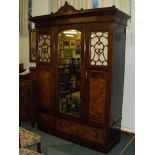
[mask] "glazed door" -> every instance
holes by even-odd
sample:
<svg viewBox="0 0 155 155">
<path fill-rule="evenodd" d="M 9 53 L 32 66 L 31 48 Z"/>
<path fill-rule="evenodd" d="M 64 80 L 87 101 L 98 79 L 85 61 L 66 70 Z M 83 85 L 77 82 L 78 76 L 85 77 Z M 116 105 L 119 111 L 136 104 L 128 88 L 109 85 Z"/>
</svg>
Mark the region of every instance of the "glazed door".
<svg viewBox="0 0 155 155">
<path fill-rule="evenodd" d="M 104 124 L 106 120 L 107 97 L 108 80 L 108 76 L 109 60 L 108 61 L 109 53 L 109 34 L 108 27 L 103 24 L 95 23 L 94 24 L 90 24 L 86 26 L 86 39 L 87 37 L 86 44 L 86 48 L 87 52 L 86 56 L 87 60 L 87 78 L 86 83 L 87 87 L 86 91 L 87 93 L 86 98 L 87 102 L 86 107 L 86 116 L 85 116 L 88 121 L 89 122 L 93 123 Z"/>
<path fill-rule="evenodd" d="M 81 79 L 81 75 L 83 75 L 84 68 L 84 64 L 83 39 L 83 34 L 82 25 L 72 25 L 70 26 L 63 26 L 58 28 L 58 52 L 57 59 L 58 57 L 57 68 L 57 107 L 58 113 L 67 117 L 73 116 L 74 118 L 78 118 L 82 117 L 82 115 L 83 97 L 81 92 L 83 92 L 83 86 L 82 88 L 83 83 Z"/>
<path fill-rule="evenodd" d="M 54 80 L 52 75 L 53 75 L 53 36 L 52 29 L 50 28 L 45 28 L 41 29 L 37 29 L 37 64 L 37 76 L 38 92 L 38 96 L 39 106 L 40 112 L 46 112 L 50 113 L 54 111 L 54 108 L 53 89 L 51 89 L 53 86 L 53 80 Z"/>
</svg>

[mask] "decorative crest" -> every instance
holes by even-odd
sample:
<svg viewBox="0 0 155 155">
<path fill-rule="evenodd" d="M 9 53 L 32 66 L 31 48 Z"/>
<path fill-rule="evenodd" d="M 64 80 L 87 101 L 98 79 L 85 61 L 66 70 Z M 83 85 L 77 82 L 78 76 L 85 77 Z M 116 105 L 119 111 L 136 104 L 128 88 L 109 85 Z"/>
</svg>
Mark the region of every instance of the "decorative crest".
<svg viewBox="0 0 155 155">
<path fill-rule="evenodd" d="M 68 14 L 77 12 L 80 10 L 76 10 L 73 6 L 69 5 L 67 1 L 66 0 L 64 6 L 63 6 L 54 14 L 60 14 L 58 15 L 64 14 Z"/>
</svg>

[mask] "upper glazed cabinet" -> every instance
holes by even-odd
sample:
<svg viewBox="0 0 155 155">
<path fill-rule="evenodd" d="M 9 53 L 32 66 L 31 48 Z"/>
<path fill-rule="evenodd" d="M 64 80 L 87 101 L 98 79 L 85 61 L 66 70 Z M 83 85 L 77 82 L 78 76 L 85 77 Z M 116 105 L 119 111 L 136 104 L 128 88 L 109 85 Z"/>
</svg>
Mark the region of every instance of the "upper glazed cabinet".
<svg viewBox="0 0 155 155">
<path fill-rule="evenodd" d="M 125 49 L 126 27 L 129 16 L 115 8 L 115 6 L 107 8 L 103 8 L 84 10 L 76 10 L 66 2 L 64 6 L 59 9 L 56 13 L 52 13 L 48 15 L 33 17 L 30 18 L 35 24 L 37 35 L 37 47 L 36 51 L 37 59 L 36 63 L 37 69 L 37 82 L 39 103 L 38 127 L 39 129 L 55 135 L 92 148 L 105 152 L 108 152 L 120 139 L 120 131 L 122 111 L 123 92 L 125 57 Z"/>
</svg>

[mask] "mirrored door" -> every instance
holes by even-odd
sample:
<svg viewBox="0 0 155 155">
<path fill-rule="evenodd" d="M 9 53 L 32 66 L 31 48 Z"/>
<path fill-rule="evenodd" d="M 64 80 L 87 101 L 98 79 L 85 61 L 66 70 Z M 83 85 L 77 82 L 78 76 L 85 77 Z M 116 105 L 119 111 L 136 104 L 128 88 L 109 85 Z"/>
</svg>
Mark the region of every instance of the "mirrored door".
<svg viewBox="0 0 155 155">
<path fill-rule="evenodd" d="M 66 30 L 59 32 L 59 73 L 58 77 L 59 87 L 59 112 L 77 117 L 80 117 L 80 113 L 81 99 L 80 94 L 80 78 L 81 66 L 80 68 L 81 62 L 81 32 L 74 29 L 70 29 Z"/>
</svg>

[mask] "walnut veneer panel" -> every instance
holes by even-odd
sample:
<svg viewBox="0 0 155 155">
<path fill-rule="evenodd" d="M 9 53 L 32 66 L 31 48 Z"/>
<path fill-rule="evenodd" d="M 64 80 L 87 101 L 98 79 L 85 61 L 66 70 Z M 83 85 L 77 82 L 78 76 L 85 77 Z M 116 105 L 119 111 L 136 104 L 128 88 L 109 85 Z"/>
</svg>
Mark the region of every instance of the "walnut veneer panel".
<svg viewBox="0 0 155 155">
<path fill-rule="evenodd" d="M 41 99 L 40 97 L 41 100 L 38 102 L 40 102 L 40 106 L 47 109 L 47 110 L 51 109 L 51 95 L 50 80 L 51 80 L 50 77 L 50 70 L 46 68 L 41 68 L 39 72 L 39 81 L 40 95 Z"/>
<path fill-rule="evenodd" d="M 89 80 L 89 107 L 88 112 L 89 114 L 88 118 L 91 120 L 95 121 L 99 121 L 103 122 L 104 121 L 105 109 L 106 99 L 105 101 L 106 97 L 106 75 L 103 74 L 105 73 L 91 73 Z"/>
<path fill-rule="evenodd" d="M 72 122 L 71 123 L 70 127 L 71 131 L 71 134 L 77 136 L 81 137 L 81 138 L 85 139 L 99 143 L 104 143 L 104 137 L 105 139 L 104 135 L 105 137 L 104 132 L 104 130 L 88 126 L 85 125 Z"/>
<path fill-rule="evenodd" d="M 62 131 L 66 133 L 70 133 L 70 121 L 64 120 L 65 119 L 56 118 L 56 129 Z"/>
</svg>

